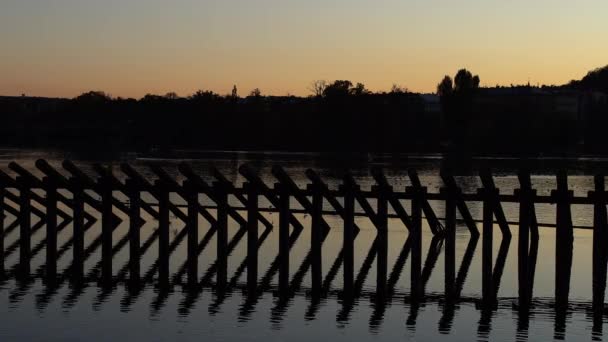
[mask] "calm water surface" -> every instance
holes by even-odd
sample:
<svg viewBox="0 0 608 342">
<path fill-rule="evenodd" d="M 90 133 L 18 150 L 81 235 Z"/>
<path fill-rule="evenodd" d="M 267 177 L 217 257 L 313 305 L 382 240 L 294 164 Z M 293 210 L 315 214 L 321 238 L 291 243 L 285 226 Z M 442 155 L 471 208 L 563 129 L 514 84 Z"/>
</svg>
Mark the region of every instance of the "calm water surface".
<svg viewBox="0 0 608 342">
<path fill-rule="evenodd" d="M 228 278 L 232 285 L 228 291 L 219 293 L 211 286 L 193 292 L 184 287 L 185 275 L 174 279 L 169 291 L 159 291 L 153 266 L 158 248 L 154 240 L 143 256 L 141 270 L 150 277 L 139 288 L 132 288 L 120 281 L 109 289 L 98 285 L 101 251 L 95 250 L 85 262 L 85 272 L 90 280 L 84 287 L 74 286 L 68 280 L 51 287 L 35 274 L 45 263 L 43 246 L 31 261 L 33 278 L 26 281 L 6 280 L 0 284 L 0 340 L 63 341 L 108 341 L 115 340 L 168 341 L 212 340 L 217 341 L 309 341 L 321 338 L 337 341 L 379 340 L 448 341 L 579 340 L 603 340 L 602 324 L 594 324 L 591 312 L 592 284 L 592 230 L 593 207 L 581 205 L 572 208 L 573 223 L 576 227 L 570 295 L 571 306 L 565 317 L 556 317 L 554 307 L 555 249 L 555 206 L 536 205 L 537 215 L 541 226 L 531 314 L 524 318 L 514 309 L 518 294 L 517 271 L 517 224 L 510 225 L 514 235 L 510 241 L 503 240 L 497 225 L 494 234 L 495 263 L 504 265 L 498 288 L 498 308 L 488 311 L 480 309 L 481 287 L 481 240 L 472 240 L 466 226 L 458 224 L 456 243 L 456 269 L 462 280 L 461 300 L 453 307 L 444 304 L 444 243 L 435 241 L 426 223 L 423 229 L 423 267 L 426 275 L 425 300 L 416 305 L 410 303 L 410 257 L 400 269 L 394 267 L 408 238 L 407 230 L 398 219 L 389 219 L 388 263 L 395 289 L 386 301 L 376 301 L 376 265 L 371 252 L 376 235 L 375 228 L 367 218 L 358 218 L 356 223 L 362 229 L 355 241 L 355 274 L 360 283 L 360 295 L 354 302 L 342 300 L 342 267 L 333 268 L 342 244 L 342 220 L 333 216 L 324 217 L 332 228 L 323 245 L 323 278 L 334 273 L 326 295 L 319 299 L 310 295 L 310 273 L 297 274 L 310 248 L 310 234 L 306 230 L 292 247 L 290 258 L 294 294 L 285 299 L 277 294 L 278 275 L 271 276 L 268 289 L 258 296 L 250 296 L 245 289 L 247 274 L 241 267 L 246 257 L 246 237 L 237 244 L 229 257 Z M 327 158 L 308 155 L 271 154 L 263 155 L 174 153 L 172 157 L 135 155 L 109 160 L 57 153 L 22 151 L 0 151 L 0 168 L 9 173 L 7 163 L 16 161 L 38 176 L 34 163 L 37 158 L 45 158 L 58 167 L 64 158 L 74 159 L 89 175 L 95 175 L 91 167 L 93 161 L 115 166 L 116 176 L 124 178 L 117 167 L 121 161 L 129 161 L 142 173 L 154 179 L 146 164 L 160 165 L 178 178 L 177 163 L 187 159 L 199 174 L 211 181 L 210 166 L 217 167 L 229 180 L 239 183 L 243 181 L 237 170 L 244 162 L 252 165 L 269 186 L 276 182 L 269 170 L 274 165 L 282 165 L 301 186 L 307 183 L 304 171 L 309 167 L 315 169 L 332 188 L 337 187 L 344 167 Z M 384 165 L 390 183 L 399 190 L 409 185 L 405 165 L 418 167 L 422 184 L 436 193 L 443 184 L 438 174 L 442 161 L 436 158 L 411 158 L 407 161 L 378 157 L 350 163 L 349 168 L 364 189 L 375 183 L 369 174 L 369 165 Z M 555 164 L 570 169 L 569 187 L 578 195 L 584 195 L 593 188 L 593 173 L 604 170 L 603 161 L 586 160 Z M 263 277 L 278 251 L 278 229 L 269 230 L 259 252 L 259 276 Z M 533 173 L 532 185 L 541 194 L 548 194 L 556 187 L 554 162 L 548 162 Z M 495 181 L 502 193 L 511 193 L 520 185 L 508 162 L 495 162 Z M 118 249 L 113 259 L 113 270 L 117 279 L 124 278 L 129 257 L 128 244 Z M 199 274 L 205 275 L 216 256 L 214 235 L 199 257 Z M 481 185 L 472 168 L 463 170 L 457 180 L 465 192 L 475 192 Z M 171 256 L 171 274 L 177 274 L 187 258 L 185 239 Z M 116 212 L 125 221 L 112 233 L 116 247 L 128 231 L 127 215 Z M 155 220 L 144 215 L 147 222 L 142 229 L 142 244 L 159 227 Z M 85 246 L 90 246 L 102 229 L 97 222 L 85 235 Z M 58 261 L 59 273 L 64 273 L 73 258 L 69 249 Z M 518 205 L 504 205 L 508 221 L 518 221 Z M 184 224 L 172 215 L 171 238 L 175 239 Z M 5 237 L 5 248 L 18 242 L 20 230 L 16 229 Z M 18 263 L 19 254 L 17 250 L 7 256 L 5 264 L 8 270 Z M 59 246 L 63 245 L 71 235 L 71 224 L 59 234 Z M 209 225 L 199 216 L 199 238 L 203 238 L 209 230 Z M 482 214 L 480 204 L 470 202 L 470 210 L 477 220 Z M 239 226 L 230 221 L 229 240 L 238 235 Z M 444 217 L 443 203 L 431 202 L 438 216 Z M 33 238 L 32 247 L 43 240 L 42 228 Z M 299 215 L 302 225 L 310 228 L 310 216 Z M 278 214 L 266 213 L 267 220 L 278 224 Z M 152 196 L 144 193 L 144 200 L 154 204 Z M 182 205 L 184 201 L 176 195 L 171 200 Z M 15 219 L 7 214 L 5 228 Z M 371 256 L 370 270 L 364 272 Z"/>
</svg>

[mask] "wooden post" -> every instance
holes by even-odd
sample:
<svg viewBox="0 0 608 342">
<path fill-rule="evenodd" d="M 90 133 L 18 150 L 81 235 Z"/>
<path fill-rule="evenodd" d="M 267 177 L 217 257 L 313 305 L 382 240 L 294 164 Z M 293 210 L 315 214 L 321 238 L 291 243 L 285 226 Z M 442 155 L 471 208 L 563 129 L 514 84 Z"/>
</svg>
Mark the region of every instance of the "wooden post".
<svg viewBox="0 0 608 342">
<path fill-rule="evenodd" d="M 494 216 L 504 238 L 508 238 L 510 239 L 512 235 L 504 212 L 500 201 L 499 194 L 499 189 L 495 185 L 492 174 L 492 171 L 489 169 L 485 169 L 480 172 L 480 178 L 482 182 L 484 189 L 489 190 L 493 201 L 493 208 Z"/>
<path fill-rule="evenodd" d="M 556 204 L 556 246 L 555 250 L 556 254 L 555 261 L 556 272 L 555 273 L 555 298 L 554 339 L 563 339 L 565 334 L 566 323 L 572 262 L 573 232 L 570 208 L 570 199 L 573 192 L 568 190 L 567 172 L 561 171 L 557 175 L 557 190 L 552 191 L 552 196 Z"/>
<path fill-rule="evenodd" d="M 422 192 L 421 194 L 422 188 L 407 187 L 406 192 L 412 193 L 413 197 L 411 203 L 411 212 L 412 228 L 410 231 L 410 235 L 412 240 L 411 261 L 411 295 L 413 302 L 418 301 L 421 293 L 422 285 L 422 279 L 421 275 L 422 269 L 422 206 L 421 202 Z"/>
<path fill-rule="evenodd" d="M 425 215 L 426 219 L 433 234 L 434 235 L 443 233 L 444 228 L 436 216 L 430 204 L 425 197 L 422 197 L 421 202 L 422 209 Z M 408 175 L 412 183 L 413 187 L 421 189 L 423 188 L 417 173 L 415 169 L 408 169 Z"/>
<path fill-rule="evenodd" d="M 275 184 L 275 189 L 279 195 L 279 266 L 279 289 L 282 295 L 288 292 L 289 286 L 289 219 L 290 197 L 287 188 L 281 183 Z"/>
<path fill-rule="evenodd" d="M 74 177 L 80 181 L 83 188 L 94 189 L 101 195 L 103 191 L 101 190 L 100 186 L 104 186 L 103 183 L 107 183 L 106 186 L 112 189 L 114 185 L 113 178 L 114 178 L 109 169 L 101 166 L 99 166 L 100 179 L 97 183 L 87 175 L 74 164 L 68 160 L 65 160 L 62 164 L 64 168 L 70 172 Z M 93 198 L 87 193 L 83 191 L 83 198 L 84 202 L 92 207 L 96 210 L 103 212 L 103 203 Z M 110 195 L 110 199 L 112 208 L 116 208 L 124 213 L 128 214 L 128 207 L 117 199 Z M 110 220 L 115 221 L 119 221 L 119 217 L 112 213 Z M 89 214 L 85 212 L 84 214 L 86 219 L 90 219 Z"/>
<path fill-rule="evenodd" d="M 327 200 L 328 204 L 332 206 L 338 215 L 344 220 L 346 220 L 345 209 L 339 201 L 337 200 L 335 195 L 330 191 L 328 186 L 323 181 L 319 175 L 309 168 L 306 172 L 307 177 L 311 180 L 314 185 L 319 187 L 322 193 L 325 200 Z M 355 235 L 360 229 L 355 223 L 354 225 Z"/>
<path fill-rule="evenodd" d="M 377 264 L 377 294 L 378 298 L 383 298 L 386 294 L 388 258 L 388 206 L 387 193 L 393 189 L 377 186 L 372 187 L 372 191 L 376 193 L 377 197 L 377 213 L 376 211 L 378 241 Z"/>
<path fill-rule="evenodd" d="M 57 268 L 57 187 L 54 181 L 46 176 L 43 182 L 45 187 L 46 195 L 46 206 L 47 210 L 46 229 L 46 276 L 47 280 L 52 281 L 56 280 Z"/>
<path fill-rule="evenodd" d="M 186 195 L 187 205 L 187 223 L 186 223 L 188 231 L 187 248 L 187 272 L 188 284 L 191 286 L 198 284 L 198 245 L 199 241 L 198 232 L 198 217 L 199 197 L 198 191 L 192 181 L 187 180 L 183 182 L 184 191 Z"/>
<path fill-rule="evenodd" d="M 309 212 L 313 212 L 312 204 L 306 196 L 301 192 L 299 188 L 290 176 L 280 166 L 276 166 L 271 169 L 273 174 L 286 189 L 286 190 L 303 208 Z M 320 223 L 324 231 L 327 232 L 331 229 L 322 217 Z"/>
<path fill-rule="evenodd" d="M 140 235 L 141 223 L 140 225 L 141 215 L 141 200 L 138 185 L 135 180 L 129 179 L 126 182 L 126 188 L 128 193 L 130 205 L 129 216 L 130 214 L 129 225 L 129 273 L 130 271 L 129 279 L 133 286 L 139 284 L 140 278 L 140 250 L 141 246 Z"/>
<path fill-rule="evenodd" d="M 252 292 L 257 288 L 258 276 L 258 230 L 258 223 L 260 215 L 258 210 L 259 200 L 259 195 L 257 190 L 254 185 L 250 183 L 245 183 L 244 188 L 247 194 L 247 220 L 248 224 L 247 226 L 248 230 L 247 243 L 247 281 L 248 287 Z"/>
<path fill-rule="evenodd" d="M 355 227 L 354 218 L 355 192 L 359 191 L 359 187 L 352 184 L 345 179 L 341 190 L 344 194 L 344 214 L 343 218 L 344 222 L 343 243 L 343 273 L 344 291 L 346 295 L 352 295 L 354 288 L 354 229 Z"/>
<path fill-rule="evenodd" d="M 533 296 L 534 281 L 536 266 L 536 261 L 538 253 L 538 249 L 539 235 L 538 224 L 535 211 L 535 204 L 536 190 L 533 190 L 531 182 L 530 171 L 526 168 L 521 168 L 518 173 L 518 177 L 521 191 L 516 191 L 516 195 L 528 194 L 529 200 L 527 213 L 527 225 L 529 232 L 528 240 L 529 244 L 528 248 L 526 251 L 527 256 L 526 267 L 528 271 L 527 275 L 521 275 L 528 278 L 527 290 L 524 292 L 528 297 L 526 303 L 529 305 Z M 523 254 L 524 244 L 520 241 L 520 258 Z M 526 232 L 520 232 L 520 234 L 526 234 Z M 519 283 L 521 287 L 523 284 Z"/>
<path fill-rule="evenodd" d="M 602 319 L 604 308 L 605 293 L 607 274 L 606 263 L 607 259 L 606 246 L 608 235 L 608 221 L 606 209 L 606 202 L 605 183 L 603 175 L 596 175 L 594 179 L 595 187 L 595 191 L 589 194 L 589 197 L 593 199 L 594 203 L 594 220 L 593 243 L 593 279 L 592 283 L 593 297 L 594 322 L 598 322 L 594 326 L 602 327 Z"/>
<path fill-rule="evenodd" d="M 43 159 L 39 159 L 35 163 L 38 169 L 46 175 L 46 180 L 54 182 L 56 189 L 63 188 L 71 189 L 70 182 L 65 176 L 60 173 L 47 162 Z M 57 192 L 55 196 L 58 203 L 62 203 L 69 207 L 73 207 L 73 199 L 66 198 L 63 194 Z M 65 220 L 70 220 L 71 218 L 66 212 L 56 207 L 55 210 L 58 216 Z M 91 215 L 85 212 L 85 220 L 92 220 L 95 218 Z M 28 177 L 35 177 L 26 170 L 21 170 L 22 175 L 27 173 Z M 17 166 L 16 169 L 20 169 Z"/>
<path fill-rule="evenodd" d="M 73 261 L 72 265 L 73 269 L 73 282 L 81 282 L 84 274 L 84 204 L 83 193 L 84 191 L 79 180 L 75 178 L 70 179 L 73 196 Z"/>
<path fill-rule="evenodd" d="M 556 222 L 556 285 L 555 289 L 556 305 L 556 309 L 561 312 L 566 310 L 568 306 L 569 289 L 572 263 L 573 233 L 572 221 L 570 209 L 570 200 L 573 194 L 568 189 L 567 174 L 564 172 L 559 172 L 557 176 L 557 190 L 552 192 L 557 205 Z"/>
<path fill-rule="evenodd" d="M 442 170 L 440 175 L 446 187 L 452 190 L 457 197 L 455 199 L 458 210 L 462 218 L 465 222 L 470 232 L 471 236 L 479 237 L 479 231 L 466 203 L 462 197 L 461 192 L 452 174 L 446 170 Z"/>
<path fill-rule="evenodd" d="M 523 188 L 515 192 L 519 197 L 519 223 L 520 221 L 518 236 L 518 265 L 519 307 L 524 310 L 528 308 L 530 299 L 529 288 L 530 282 L 529 278 L 530 274 L 529 269 L 529 249 L 531 213 L 531 207 L 534 205 L 532 200 L 533 196 L 532 190 L 528 188 Z"/>
<path fill-rule="evenodd" d="M 169 228 L 170 224 L 169 213 L 169 206 L 170 202 L 169 195 L 170 195 L 168 187 L 161 181 L 155 183 L 158 192 L 159 208 L 159 266 L 158 270 L 159 280 L 159 284 L 163 287 L 168 286 L 169 278 Z"/>
<path fill-rule="evenodd" d="M 217 234 L 216 238 L 217 242 L 217 263 L 216 281 L 218 289 L 223 290 L 227 282 L 227 263 L 228 217 L 228 195 L 225 188 L 218 182 L 214 182 L 213 187 L 215 195 L 217 207 Z"/>
<path fill-rule="evenodd" d="M 158 199 L 160 195 L 158 191 L 156 186 L 152 184 L 143 176 L 138 172 L 131 166 L 129 164 L 123 163 L 120 167 L 122 172 L 126 174 L 129 177 L 138 182 L 141 187 L 147 191 L 149 191 L 151 195 Z M 183 211 L 178 208 L 173 204 L 169 201 L 169 210 L 178 218 L 184 222 L 187 221 L 187 218 Z M 165 180 L 165 184 L 167 184 L 166 179 L 160 178 L 162 175 L 158 175 L 160 180 Z M 154 168 L 152 171 L 156 173 L 158 169 Z"/>
<path fill-rule="evenodd" d="M 93 164 L 93 168 L 96 172 L 102 176 L 107 176 L 115 187 L 115 190 L 123 192 L 128 197 L 131 190 L 130 190 L 125 182 L 125 185 L 112 174 L 107 174 L 105 167 L 98 164 Z M 146 212 L 150 215 L 155 219 L 158 220 L 159 216 L 158 211 L 154 208 L 148 203 L 144 201 L 139 201 L 140 209 Z M 127 208 L 124 208 L 122 204 L 118 199 L 114 199 L 113 203 L 116 208 L 124 212 L 131 211 Z M 137 186 L 138 189 L 142 187 L 141 181 L 140 183 L 137 178 L 129 178 L 133 184 Z M 141 222 L 142 225 L 145 222 Z"/>
<path fill-rule="evenodd" d="M 101 195 L 102 217 L 102 271 L 101 280 L 104 286 L 111 284 L 112 276 L 112 253 L 113 243 L 112 236 L 113 228 L 112 197 L 113 197 L 111 185 L 107 176 L 105 177 L 101 177 L 99 187 Z"/>
<path fill-rule="evenodd" d="M 215 178 L 219 181 L 223 183 L 227 186 L 229 191 L 233 191 L 236 199 L 246 206 L 247 198 L 243 195 L 234 190 L 236 189 L 235 185 L 231 182 L 216 168 L 212 167 L 211 171 Z M 260 223 L 267 228 L 272 229 L 272 224 L 262 213 L 258 211 L 257 218 Z M 180 170 L 184 168 L 184 166 L 180 165 Z M 255 190 L 258 192 L 259 196 L 259 190 Z M 191 174 L 195 174 L 192 171 Z"/>
<path fill-rule="evenodd" d="M 20 267 L 20 277 L 28 277 L 30 272 L 31 232 L 31 212 L 30 191 L 29 186 L 23 177 L 17 177 L 17 183 L 19 184 L 20 196 L 19 195 L 20 203 L 20 259 L 19 263 Z"/>
<path fill-rule="evenodd" d="M 320 294 L 322 286 L 322 253 L 323 231 L 322 219 L 323 201 L 323 196 L 320 187 L 313 185 L 309 188 L 313 191 L 312 202 L 312 211 L 311 216 L 312 220 L 311 225 L 311 270 L 312 292 L 316 295 Z"/>
<path fill-rule="evenodd" d="M 456 267 L 455 265 L 456 261 L 456 243 L 455 239 L 456 235 L 456 207 L 455 196 L 451 193 L 450 189 L 442 188 L 442 193 L 446 196 L 445 209 L 445 214 L 446 218 L 445 225 L 445 269 L 444 290 L 447 299 L 454 299 L 455 291 Z"/>
<path fill-rule="evenodd" d="M 4 248 L 5 226 L 5 209 L 4 211 L 5 206 L 4 202 L 5 198 L 5 194 L 6 190 L 3 184 L 0 181 L 0 279 L 3 279 L 5 276 L 5 253 Z"/>
<path fill-rule="evenodd" d="M 493 281 L 493 202 L 489 189 L 480 189 L 479 193 L 483 196 L 483 231 L 482 254 L 482 299 L 485 306 L 492 305 Z"/>
<path fill-rule="evenodd" d="M 239 167 L 239 173 L 255 186 L 260 195 L 265 196 L 276 208 L 280 208 L 280 200 L 275 194 L 260 178 L 254 171 L 245 164 Z M 289 220 L 295 231 L 302 231 L 304 228 L 297 218 L 293 213 L 290 213 L 290 218 Z"/>
</svg>

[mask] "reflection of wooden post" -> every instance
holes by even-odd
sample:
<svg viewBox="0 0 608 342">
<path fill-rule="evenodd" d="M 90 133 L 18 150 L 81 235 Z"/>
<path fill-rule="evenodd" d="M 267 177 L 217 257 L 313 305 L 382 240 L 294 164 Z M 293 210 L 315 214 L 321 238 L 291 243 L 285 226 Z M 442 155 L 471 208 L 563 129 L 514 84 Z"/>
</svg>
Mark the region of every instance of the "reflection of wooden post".
<svg viewBox="0 0 608 342">
<path fill-rule="evenodd" d="M 411 274 L 411 295 L 413 300 L 417 300 L 421 292 L 422 284 L 421 272 L 422 254 L 422 212 L 421 199 L 423 188 L 418 188 L 408 187 L 406 191 L 413 194 L 411 205 L 411 212 L 412 228 L 410 231 L 412 241 Z"/>
<path fill-rule="evenodd" d="M 216 281 L 219 289 L 223 289 L 225 287 L 227 280 L 227 257 L 228 223 L 228 195 L 223 185 L 218 182 L 214 182 L 213 189 L 215 193 L 217 205 L 217 261 L 217 271 L 216 275 L 217 279 Z"/>
<path fill-rule="evenodd" d="M 450 189 L 444 188 L 443 187 L 442 192 L 446 198 L 445 207 L 446 224 L 445 225 L 445 284 L 444 289 L 446 298 L 453 299 L 455 292 L 455 283 L 456 273 L 455 269 L 456 257 L 455 239 L 456 235 L 456 203 L 454 194 L 452 194 Z"/>
<path fill-rule="evenodd" d="M 70 181 L 72 185 L 73 201 L 73 281 L 81 281 L 84 273 L 84 197 L 82 185 L 78 179 L 72 178 Z"/>
<path fill-rule="evenodd" d="M 53 280 L 56 278 L 57 266 L 57 186 L 50 178 L 46 177 L 44 180 L 44 185 L 46 192 L 46 205 L 47 209 L 46 214 L 46 237 L 47 241 L 46 250 L 46 276 L 48 280 Z"/>
<path fill-rule="evenodd" d="M 169 228 L 170 224 L 169 211 L 169 188 L 162 182 L 158 182 L 154 185 L 157 188 L 159 205 L 159 251 L 159 282 L 161 286 L 167 286 L 169 279 Z"/>
<path fill-rule="evenodd" d="M 29 277 L 30 269 L 31 229 L 31 211 L 30 190 L 28 185 L 25 180 L 18 176 L 17 181 L 19 185 L 20 195 L 20 239 L 20 275 L 24 277 Z"/>
<path fill-rule="evenodd" d="M 315 294 L 319 294 L 322 287 L 322 241 L 323 229 L 322 222 L 323 196 L 320 187 L 313 184 L 309 189 L 313 191 L 312 202 L 312 212 L 311 214 L 312 218 L 311 229 L 311 254 L 312 260 L 311 264 L 312 292 Z"/>
<path fill-rule="evenodd" d="M 493 289 L 493 240 L 493 201 L 490 196 L 489 189 L 480 189 L 479 193 L 483 196 L 483 231 L 482 254 L 482 296 L 484 304 L 491 304 Z"/>
<path fill-rule="evenodd" d="M 382 298 L 386 293 L 388 254 L 388 209 L 387 192 L 392 190 L 384 187 L 374 186 L 372 190 L 377 194 L 377 213 L 376 213 L 378 241 L 377 264 L 377 295 Z"/>
<path fill-rule="evenodd" d="M 186 193 L 187 207 L 187 223 L 186 223 L 188 235 L 187 240 L 187 281 L 190 286 L 193 286 L 198 283 L 198 255 L 197 251 L 198 247 L 198 205 L 199 207 L 198 191 L 192 181 L 186 180 L 183 184 L 185 195 Z"/>
<path fill-rule="evenodd" d="M 281 293 L 283 294 L 287 292 L 289 287 L 289 222 L 290 214 L 289 210 L 290 206 L 290 198 L 287 187 L 277 182 L 275 189 L 279 195 L 279 271 L 279 288 Z"/>
<path fill-rule="evenodd" d="M 247 253 L 247 280 L 249 289 L 253 290 L 257 287 L 258 277 L 258 246 L 259 242 L 258 231 L 259 211 L 258 207 L 259 203 L 259 195 L 255 186 L 250 183 L 245 183 L 244 188 L 247 194 L 247 207 L 248 211 L 247 220 L 248 224 Z"/>
<path fill-rule="evenodd" d="M 606 246 L 608 223 L 606 208 L 605 183 L 603 175 L 598 175 L 594 177 L 595 191 L 588 195 L 594 200 L 594 221 L 593 244 L 593 307 L 595 316 L 599 316 L 599 320 L 594 326 L 602 327 L 601 319 L 603 312 L 606 284 L 606 256 L 607 254 L 605 250 Z"/>
<path fill-rule="evenodd" d="M 132 284 L 137 284 L 140 279 L 140 219 L 141 221 L 140 212 L 140 192 L 135 181 L 128 179 L 126 182 L 130 205 L 129 212 L 130 217 L 129 220 L 129 258 L 130 280 Z"/>
</svg>

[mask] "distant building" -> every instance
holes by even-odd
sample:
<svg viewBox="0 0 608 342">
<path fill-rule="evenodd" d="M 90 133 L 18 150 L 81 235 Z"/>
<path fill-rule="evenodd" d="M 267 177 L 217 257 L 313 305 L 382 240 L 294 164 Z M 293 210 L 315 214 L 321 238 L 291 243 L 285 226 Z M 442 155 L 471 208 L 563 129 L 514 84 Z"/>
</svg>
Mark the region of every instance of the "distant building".
<svg viewBox="0 0 608 342">
<path fill-rule="evenodd" d="M 438 95 L 434 94 L 423 94 L 419 95 L 421 96 L 424 102 L 424 107 L 425 113 L 430 114 L 440 114 L 441 112 L 441 107 L 440 98 Z"/>
<path fill-rule="evenodd" d="M 52 111 L 56 110 L 60 104 L 64 103 L 68 100 L 57 98 L 29 97 L 22 94 L 21 96 L 0 96 L 0 111 L 6 114 L 35 114 Z"/>
<path fill-rule="evenodd" d="M 504 137 L 519 138 L 524 141 L 547 144 L 561 140 L 565 143 L 570 144 L 581 143 L 583 139 L 582 127 L 586 118 L 585 104 L 588 100 L 587 94 L 574 90 L 555 88 L 542 88 L 527 86 L 500 88 L 480 88 L 473 104 L 473 112 L 470 119 L 469 134 L 477 138 L 495 140 Z"/>
<path fill-rule="evenodd" d="M 513 87 L 509 88 L 486 88 L 480 89 L 479 93 L 475 100 L 475 106 L 476 110 L 486 114 L 509 114 L 509 111 L 528 111 L 532 109 L 539 115 L 550 115 L 554 118 L 558 117 L 562 119 L 578 119 L 581 109 L 581 93 L 569 90 L 548 90 L 540 88 L 530 87 Z"/>
</svg>

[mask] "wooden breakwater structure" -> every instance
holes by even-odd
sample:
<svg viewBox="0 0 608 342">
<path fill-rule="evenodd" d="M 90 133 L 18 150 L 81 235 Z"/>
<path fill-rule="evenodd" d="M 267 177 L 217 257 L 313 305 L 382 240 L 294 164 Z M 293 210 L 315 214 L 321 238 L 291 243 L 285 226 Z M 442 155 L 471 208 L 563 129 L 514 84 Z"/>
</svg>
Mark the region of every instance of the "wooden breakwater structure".
<svg viewBox="0 0 608 342">
<path fill-rule="evenodd" d="M 313 170 L 306 170 L 307 182 L 305 188 L 297 184 L 283 168 L 277 166 L 272 169 L 275 184 L 266 184 L 251 167 L 244 165 L 238 169 L 246 181 L 241 185 L 232 183 L 217 169 L 209 170 L 215 181 L 209 184 L 186 163 L 179 164 L 180 182 L 159 166 L 149 166 L 153 179 L 145 176 L 128 164 L 119 165 L 122 178 L 113 173 L 112 169 L 98 164 L 93 165 L 95 176 L 89 175 L 71 161 L 64 161 L 59 169 L 42 160 L 37 160 L 38 177 L 16 163 L 9 163 L 7 172 L 0 170 L 0 271 L 5 279 L 15 278 L 23 281 L 38 275 L 51 285 L 67 281 L 78 284 L 95 275 L 102 286 L 111 286 L 119 280 L 134 286 L 155 278 L 160 289 L 180 284 L 193 291 L 185 300 L 185 307 L 194 302 L 202 288 L 209 286 L 220 292 L 239 287 L 238 278 L 246 271 L 247 277 L 243 290 L 254 296 L 270 289 L 273 277 L 278 276 L 277 294 L 287 298 L 300 290 L 305 276 L 309 271 L 311 276 L 310 293 L 315 299 L 332 291 L 331 284 L 341 267 L 343 276 L 342 298 L 354 298 L 362 295 L 362 284 L 376 259 L 376 299 L 381 301 L 395 296 L 395 285 L 404 270 L 406 258 L 410 258 L 410 292 L 404 295 L 412 304 L 427 300 L 424 289 L 437 258 L 438 244 L 445 245 L 445 299 L 448 304 L 461 301 L 460 290 L 478 240 L 482 243 L 482 284 L 481 307 L 490 310 L 496 306 L 498 290 L 514 224 L 518 235 L 518 310 L 525 313 L 531 305 L 539 236 L 534 204 L 547 203 L 556 205 L 555 307 L 565 323 L 572 265 L 573 229 L 571 206 L 577 204 L 592 205 L 594 214 L 593 239 L 593 311 L 601 322 L 604 312 L 608 235 L 607 200 L 603 175 L 595 175 L 595 189 L 586 196 L 575 196 L 568 188 L 568 175 L 564 172 L 558 172 L 556 189 L 548 196 L 538 195 L 532 185 L 529 170 L 522 169 L 518 174 L 520 186 L 513 194 L 501 194 L 489 169 L 480 171 L 481 188 L 475 193 L 464 193 L 449 170 L 440 172 L 444 185 L 438 193 L 431 193 L 422 185 L 416 170 L 407 170 L 411 185 L 404 189 L 394 188 L 379 167 L 371 171 L 375 184 L 368 190 L 362 189 L 353 176 L 346 172 L 338 189 L 333 189 Z M 323 242 L 332 228 L 324 217 L 328 215 L 340 217 L 343 223 L 342 247 L 326 277 L 322 275 Z M 376 238 L 358 273 L 354 270 L 355 240 L 360 230 L 355 219 L 362 216 L 367 217 L 376 229 Z M 388 262 L 388 219 L 400 220 L 410 235 L 390 273 Z M 457 219 L 469 229 L 473 251 L 468 248 L 460 268 L 456 268 L 455 236 Z M 259 265 L 258 250 L 272 229 L 278 229 L 278 252 L 271 265 Z M 310 235 L 310 250 L 300 267 L 291 270 L 290 249 L 304 232 Z M 227 271 L 228 257 L 243 238 L 246 242 L 247 256 L 231 278 Z M 214 235 L 216 242 L 216 257 L 203 275 L 199 271 L 199 257 Z M 187 246 L 187 259 L 176 274 L 170 274 L 170 258 L 183 239 Z M 142 274 L 141 257 L 154 242 L 158 245 L 157 258 L 151 268 Z M 144 213 L 158 222 L 158 228 L 145 242 L 140 239 Z M 434 236 L 429 254 L 423 264 L 422 245 L 423 219 Z M 129 262 L 115 274 L 113 258 L 121 248 L 129 248 Z M 503 203 L 518 203 L 520 219 L 516 223 L 506 221 Z M 113 232 L 121 221 L 116 211 L 128 216 L 128 234 L 116 242 Z M 483 209 L 481 234 L 468 206 L 469 202 L 481 202 Z M 101 216 L 101 234 L 86 247 L 85 234 Z M 85 262 L 97 249 L 101 249 L 101 262 L 89 273 L 85 273 Z M 186 224 L 172 241 L 169 227 L 171 214 Z M 503 237 L 495 263 L 493 259 L 493 236 L 495 223 Z M 57 261 L 72 250 L 72 260 L 66 272 L 58 274 Z M 31 258 L 45 250 L 44 268 L 31 270 Z M 439 218 L 429 201 L 444 201 L 445 217 Z M 59 247 L 57 235 L 68 227 L 72 227 L 71 238 Z M 4 259 L 19 250 L 18 263 L 7 270 Z M 234 220 L 241 228 L 230 240 L 228 233 L 228 219 Z M 200 216 L 212 226 L 201 239 L 198 227 Z M 5 236 L 17 230 L 20 238 L 14 243 L 5 247 Z M 171 200 L 171 195 L 177 195 L 185 201 L 185 210 Z M 311 225 L 305 228 L 298 215 L 311 215 Z M 268 212 L 278 213 L 278 223 L 272 223 L 264 216 Z M 15 217 L 15 221 L 5 226 L 5 212 Z M 31 246 L 35 233 L 44 236 L 37 245 Z M 142 200 L 143 192 L 153 197 L 155 204 Z M 206 206 L 200 202 L 202 194 L 214 204 Z M 118 200 L 118 192 L 128 199 L 128 203 Z M 260 206 L 262 197 L 270 206 Z M 32 225 L 32 216 L 41 219 Z"/>
</svg>

